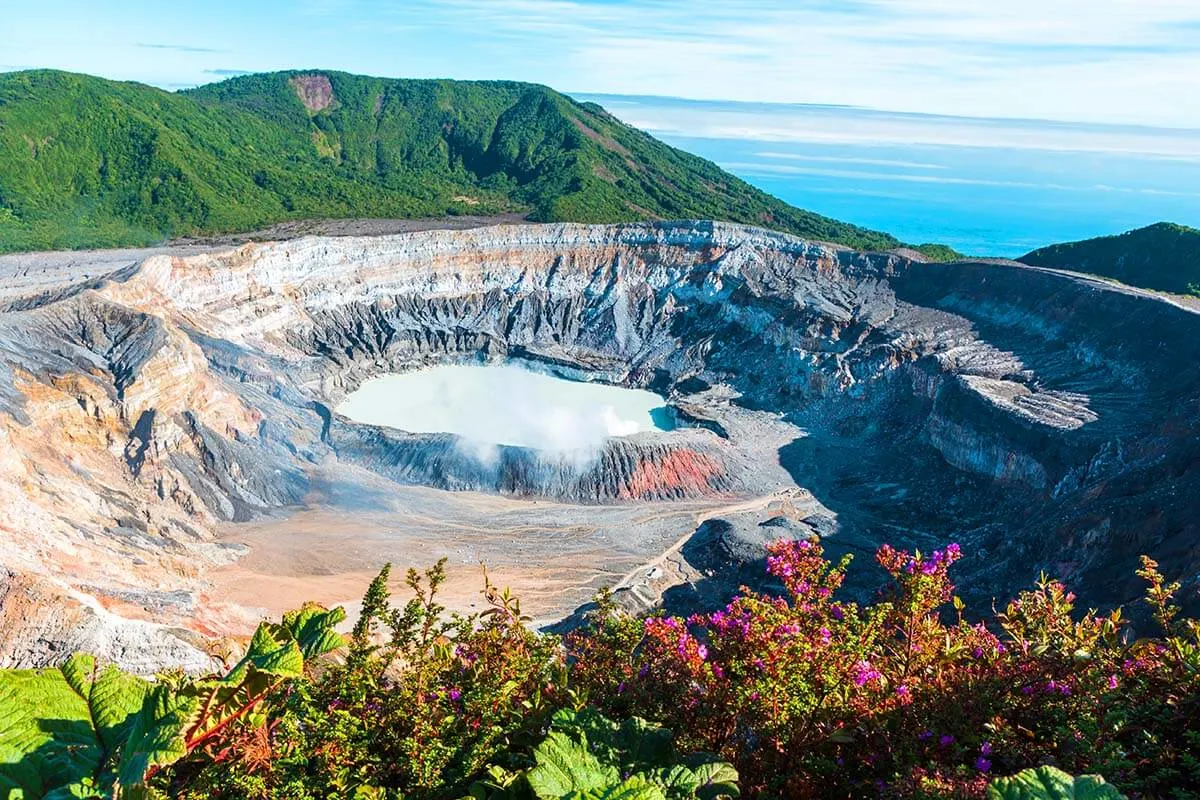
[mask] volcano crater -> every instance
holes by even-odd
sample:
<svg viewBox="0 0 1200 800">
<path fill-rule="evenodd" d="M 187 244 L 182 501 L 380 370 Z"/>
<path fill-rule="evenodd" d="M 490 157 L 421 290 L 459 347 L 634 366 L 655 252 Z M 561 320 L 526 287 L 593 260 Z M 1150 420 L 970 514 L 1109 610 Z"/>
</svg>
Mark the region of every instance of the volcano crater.
<svg viewBox="0 0 1200 800">
<path fill-rule="evenodd" d="M 957 539 L 970 555 L 957 567 L 964 597 L 981 606 L 1027 585 L 1042 569 L 1069 580 L 1093 604 L 1120 602 L 1138 593 L 1132 569 L 1140 552 L 1172 557 L 1183 575 L 1197 574 L 1196 530 L 1187 498 L 1200 488 L 1200 316 L 1165 299 L 1075 276 L 1004 263 L 927 264 L 898 255 L 861 253 L 752 228 L 707 221 L 613 226 L 529 225 L 358 238 L 309 238 L 228 249 L 39 262 L 0 260 L 15 277 L 0 292 L 0 522 L 11 542 L 0 577 L 0 616 L 12 625 L 0 652 L 4 663 L 46 663 L 64 646 L 100 651 L 134 667 L 196 661 L 195 637 L 240 630 L 266 603 L 230 590 L 221 570 L 261 570 L 241 581 L 294 585 L 329 603 L 348 597 L 317 578 L 338 574 L 363 579 L 384 560 L 438 555 L 508 564 L 519 585 L 521 568 L 546 620 L 561 617 L 603 584 L 619 583 L 644 607 L 662 597 L 702 605 L 737 585 L 770 537 L 823 535 L 832 551 L 869 552 L 881 541 L 927 549 Z M 444 365 L 513 363 L 566 378 L 652 392 L 666 399 L 677 429 L 597 437 L 584 460 L 551 449 L 491 442 L 483 453 L 451 431 L 413 432 L 355 421 L 338 410 L 371 379 Z M 8 587 L 33 583 L 49 598 L 32 617 Z M 360 525 L 318 533 L 316 519 Z"/>
</svg>

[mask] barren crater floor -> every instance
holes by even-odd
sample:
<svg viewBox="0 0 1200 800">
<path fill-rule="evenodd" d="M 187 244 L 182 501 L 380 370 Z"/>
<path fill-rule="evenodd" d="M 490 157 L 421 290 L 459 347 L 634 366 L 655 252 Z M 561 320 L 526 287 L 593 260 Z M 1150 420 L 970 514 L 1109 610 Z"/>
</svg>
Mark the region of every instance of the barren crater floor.
<svg viewBox="0 0 1200 800">
<path fill-rule="evenodd" d="M 703 608 L 761 574 L 762 546 L 780 536 L 823 535 L 832 551 L 869 554 L 880 541 L 926 549 L 957 539 L 969 555 L 956 568 L 964 597 L 978 609 L 1009 596 L 1044 570 L 1073 584 L 1085 605 L 1117 604 L 1137 595 L 1136 557 L 1149 552 L 1185 582 L 1186 602 L 1196 603 L 1200 566 L 1194 500 L 1200 489 L 1200 315 L 1162 298 L 1076 276 L 1004 263 L 925 264 L 896 255 L 859 253 L 752 228 L 707 221 L 616 226 L 523 225 L 125 253 L 11 256 L 0 264 L 0 664 L 43 665 L 84 647 L 142 672 L 170 664 L 203 669 L 205 637 L 246 634 L 258 617 L 306 601 L 351 602 L 385 560 L 404 568 L 449 558 L 453 607 L 478 605 L 479 561 L 526 597 L 526 610 L 547 623 L 567 616 L 602 585 L 616 585 L 630 607 Z M 521 413 L 511 388 L 465 403 L 456 424 L 404 425 L 355 410 L 356 391 L 449 369 L 502 370 L 507 362 L 570 379 L 581 389 L 644 392 L 636 409 L 593 399 L 534 403 L 528 418 L 486 437 Z M 566 458 L 548 441 L 586 428 L 587 458 Z M 877 576 L 861 563 L 849 591 L 869 593 Z"/>
</svg>

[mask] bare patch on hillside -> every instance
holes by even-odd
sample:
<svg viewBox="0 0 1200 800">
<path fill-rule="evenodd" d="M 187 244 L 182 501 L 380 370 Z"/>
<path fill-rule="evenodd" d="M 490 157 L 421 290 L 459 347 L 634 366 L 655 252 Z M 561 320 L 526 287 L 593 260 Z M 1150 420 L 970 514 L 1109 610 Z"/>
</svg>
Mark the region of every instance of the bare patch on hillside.
<svg viewBox="0 0 1200 800">
<path fill-rule="evenodd" d="M 308 111 L 315 114 L 328 108 L 332 105 L 335 99 L 332 85 L 328 77 L 324 75 L 305 75 L 292 78 L 289 82 Z"/>
<path fill-rule="evenodd" d="M 625 206 L 632 211 L 641 215 L 646 219 L 653 220 L 662 219 L 661 215 L 658 214 L 651 210 L 627 200 L 625 202 Z"/>
<path fill-rule="evenodd" d="M 609 151 L 617 152 L 629 159 L 632 155 L 630 151 L 610 136 L 605 135 L 588 126 L 585 122 L 578 118 L 572 118 L 572 121 L 579 130 L 582 133 L 588 138 L 596 142 Z"/>
<path fill-rule="evenodd" d="M 602 164 L 598 164 L 592 169 L 595 175 L 605 181 L 612 184 L 616 184 L 618 180 L 618 177 Z"/>
</svg>

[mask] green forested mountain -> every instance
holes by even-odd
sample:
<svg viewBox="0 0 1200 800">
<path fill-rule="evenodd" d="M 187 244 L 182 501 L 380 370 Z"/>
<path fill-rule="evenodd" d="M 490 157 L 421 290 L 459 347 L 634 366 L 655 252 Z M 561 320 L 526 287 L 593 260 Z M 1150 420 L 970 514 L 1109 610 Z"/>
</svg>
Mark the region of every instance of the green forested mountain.
<svg viewBox="0 0 1200 800">
<path fill-rule="evenodd" d="M 0 74 L 0 251 L 147 243 L 178 235 L 246 230 L 289 219 L 328 217 L 421 217 L 518 211 L 540 221 L 618 222 L 658 218 L 712 218 L 755 224 L 862 248 L 885 249 L 900 245 L 895 238 L 792 207 L 697 157 L 668 146 L 614 118 L 597 105 L 578 103 L 545 87 L 522 83 L 384 79 L 321 71 L 250 75 L 180 93 L 53 70 Z"/>
<path fill-rule="evenodd" d="M 1180 225 L 1164 222 L 1118 235 L 1050 246 L 1036 250 L 1020 258 L 1022 262 L 1033 265 L 1073 270 L 1112 278 L 1130 285 L 1180 294 L 1188 293 L 1200 296 L 1200 230 Z"/>
</svg>

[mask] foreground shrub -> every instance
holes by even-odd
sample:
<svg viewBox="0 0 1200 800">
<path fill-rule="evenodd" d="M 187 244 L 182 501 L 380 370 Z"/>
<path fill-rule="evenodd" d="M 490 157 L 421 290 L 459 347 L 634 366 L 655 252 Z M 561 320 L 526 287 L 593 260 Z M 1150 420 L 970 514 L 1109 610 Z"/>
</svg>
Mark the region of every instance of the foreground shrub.
<svg viewBox="0 0 1200 800">
<path fill-rule="evenodd" d="M 893 579 L 879 602 L 864 607 L 837 597 L 848 562 L 829 564 L 817 542 L 795 541 L 772 545 L 767 569 L 786 586 L 786 597 L 773 597 L 746 590 L 723 610 L 686 619 L 665 616 L 635 619 L 602 602 L 588 629 L 567 637 L 578 689 L 611 715 L 639 714 L 675 729 L 683 747 L 710 750 L 734 762 L 747 794 L 786 797 L 873 796 L 981 796 L 991 776 L 1051 763 L 1073 772 L 1099 772 L 1139 796 L 1194 797 L 1200 789 L 1200 639 L 1195 622 L 1178 623 L 1170 598 L 1178 586 L 1165 586 L 1155 564 L 1147 560 L 1140 574 L 1150 582 L 1149 599 L 1167 638 L 1124 643 L 1122 613 L 1074 615 L 1073 597 L 1059 582 L 1044 580 L 1012 602 L 989 625 L 964 619 L 947 572 L 962 555 L 955 544 L 927 556 L 881 547 L 876 559 Z"/>
<path fill-rule="evenodd" d="M 767 569 L 786 591 L 779 597 L 743 589 L 725 609 L 691 617 L 630 617 L 603 593 L 586 627 L 562 638 L 529 631 L 517 600 L 484 580 L 488 610 L 476 616 L 449 615 L 437 600 L 445 565 L 406 576 L 413 599 L 395 608 L 387 592 L 388 568 L 371 585 L 341 661 L 315 660 L 343 643 L 332 629 L 345 615 L 309 606 L 257 631 L 242 661 L 220 674 L 196 680 L 169 674 L 149 683 L 77 655 L 57 670 L 0 672 L 0 799 L 130 797 L 323 799 L 328 798 L 613 798 L 820 797 L 971 798 L 1073 797 L 1200 798 L 1200 625 L 1179 617 L 1175 592 L 1148 558 L 1140 571 L 1160 637 L 1134 639 L 1121 612 L 1079 614 L 1066 587 L 1046 578 L 985 621 L 967 619 L 948 575 L 961 554 L 954 544 L 927 556 L 882 546 L 875 557 L 891 579 L 873 604 L 852 603 L 840 594 L 849 559 L 830 564 L 815 540 L 772 544 Z M 1104 775 L 1112 786 L 1070 775 Z"/>
<path fill-rule="evenodd" d="M 460 796 L 493 760 L 502 764 L 539 740 L 551 715 L 566 703 L 566 673 L 557 639 L 528 631 L 517 600 L 487 583 L 484 591 L 491 608 L 477 616 L 447 615 L 436 596 L 445 577 L 444 561 L 422 575 L 410 569 L 406 582 L 415 596 L 403 608 L 392 608 L 386 588 L 390 570 L 385 568 L 369 589 L 343 665 L 331 666 L 318 680 L 293 683 L 281 699 L 267 730 L 246 730 L 226 759 L 204 764 L 195 772 L 179 771 L 176 781 L 183 797 L 275 798 L 382 797 L 402 796 L 409 798 Z"/>
</svg>

